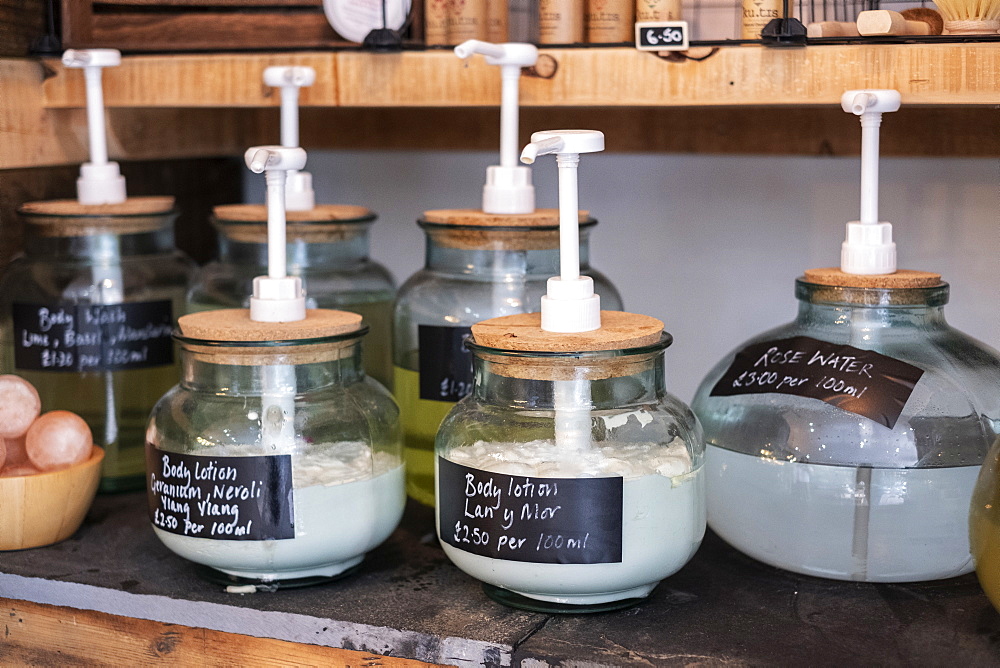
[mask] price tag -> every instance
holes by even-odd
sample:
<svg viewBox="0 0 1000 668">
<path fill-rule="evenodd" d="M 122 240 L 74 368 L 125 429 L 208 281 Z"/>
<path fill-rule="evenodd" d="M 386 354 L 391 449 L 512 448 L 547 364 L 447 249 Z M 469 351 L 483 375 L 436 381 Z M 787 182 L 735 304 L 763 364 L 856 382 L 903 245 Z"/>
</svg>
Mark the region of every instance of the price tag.
<svg viewBox="0 0 1000 668">
<path fill-rule="evenodd" d="M 730 367 L 710 392 L 710 396 L 728 396 L 770 393 L 795 395 L 819 400 L 870 419 L 892 429 L 923 372 L 921 368 L 876 352 L 801 336 L 752 344 L 737 353 Z"/>
<path fill-rule="evenodd" d="M 472 392 L 473 372 L 472 355 L 464 346 L 464 340 L 471 332 L 471 327 L 458 327 L 419 325 L 418 335 L 420 374 L 420 399 L 447 402 L 457 402 Z"/>
<path fill-rule="evenodd" d="M 440 539 L 458 549 L 485 557 L 514 561 L 557 564 L 622 563 L 623 499 L 623 477 L 571 478 L 551 478 L 506 475 L 463 466 L 438 457 L 438 512 Z"/>
<path fill-rule="evenodd" d="M 635 42 L 637 50 L 656 51 L 683 51 L 689 49 L 689 34 L 687 21 L 665 21 L 661 22 L 640 22 L 635 24 Z"/>
</svg>

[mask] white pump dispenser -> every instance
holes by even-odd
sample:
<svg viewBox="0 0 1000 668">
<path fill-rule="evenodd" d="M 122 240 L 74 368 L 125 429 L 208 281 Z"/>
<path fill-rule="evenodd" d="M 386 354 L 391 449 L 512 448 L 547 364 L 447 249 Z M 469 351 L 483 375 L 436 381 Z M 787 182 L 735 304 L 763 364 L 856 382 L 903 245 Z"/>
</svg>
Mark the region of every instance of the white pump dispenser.
<svg viewBox="0 0 1000 668">
<path fill-rule="evenodd" d="M 113 49 L 97 49 L 77 50 L 71 49 L 64 52 L 62 62 L 67 68 L 82 68 L 85 75 L 90 161 L 81 165 L 80 176 L 77 181 L 77 199 L 80 204 L 91 205 L 120 203 L 126 201 L 126 185 L 117 162 L 109 162 L 108 157 L 102 84 L 102 68 L 118 66 L 121 62 L 121 53 Z"/>
<path fill-rule="evenodd" d="M 316 74 L 314 68 L 303 66 L 273 66 L 265 69 L 263 75 L 265 85 L 280 88 L 281 102 L 281 133 L 280 140 L 281 146 L 290 148 L 299 147 L 299 96 L 300 88 L 315 84 Z M 287 175 L 285 208 L 289 211 L 303 211 L 315 208 L 315 194 L 310 173 L 301 171 L 289 171 Z"/>
<path fill-rule="evenodd" d="M 483 211 L 492 214 L 522 214 L 535 212 L 535 194 L 531 179 L 531 169 L 517 165 L 519 97 L 519 83 L 522 67 L 529 67 L 537 64 L 538 50 L 534 45 L 521 43 L 495 44 L 478 40 L 469 40 L 455 47 L 454 52 L 459 58 L 466 59 L 477 53 L 485 56 L 487 64 L 500 65 L 502 82 L 500 145 L 500 165 L 488 167 L 487 180 L 483 190 Z"/>
<path fill-rule="evenodd" d="M 892 227 L 890 223 L 878 221 L 878 186 L 879 130 L 883 113 L 898 111 L 901 103 L 900 93 L 895 90 L 849 90 L 843 94 L 841 101 L 843 111 L 859 115 L 862 127 L 861 202 L 860 221 L 847 223 L 846 239 L 842 246 L 841 259 L 841 270 L 846 273 L 864 275 L 880 275 L 893 273 L 897 270 L 896 247 L 892 239 Z"/>
<path fill-rule="evenodd" d="M 579 227 L 577 170 L 581 153 L 604 151 L 604 134 L 598 131 L 584 130 L 560 130 L 533 133 L 530 144 L 525 147 L 521 155 L 521 161 L 531 165 L 539 155 L 556 154 L 559 173 L 560 267 L 560 276 L 548 278 L 547 294 L 541 298 L 541 328 L 547 332 L 571 333 L 592 331 L 601 328 L 600 299 L 594 292 L 593 279 L 579 274 Z"/>
<path fill-rule="evenodd" d="M 286 276 L 286 173 L 303 169 L 306 163 L 306 152 L 299 147 L 260 146 L 249 148 L 244 155 L 246 166 L 255 173 L 265 172 L 267 187 L 268 237 L 268 275 L 253 278 L 253 295 L 250 300 L 250 319 L 259 322 L 287 322 L 304 320 L 306 316 L 305 298 L 300 277 Z"/>
</svg>

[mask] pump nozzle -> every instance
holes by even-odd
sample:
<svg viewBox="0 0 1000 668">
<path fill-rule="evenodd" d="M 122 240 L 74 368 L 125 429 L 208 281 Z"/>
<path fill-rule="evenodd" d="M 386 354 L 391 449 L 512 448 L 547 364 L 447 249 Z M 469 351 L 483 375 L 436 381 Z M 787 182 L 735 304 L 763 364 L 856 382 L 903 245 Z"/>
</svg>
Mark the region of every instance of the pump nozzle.
<svg viewBox="0 0 1000 668">
<path fill-rule="evenodd" d="M 900 93 L 894 90 L 849 90 L 842 95 L 841 104 L 844 111 L 859 116 L 862 128 L 860 221 L 847 223 L 847 237 L 842 246 L 841 259 L 841 269 L 846 273 L 870 275 L 888 274 L 896 271 L 896 248 L 892 238 L 891 223 L 879 222 L 878 209 L 878 186 L 879 130 L 883 113 L 898 111 L 901 102 Z"/>
<path fill-rule="evenodd" d="M 286 147 L 296 147 L 300 146 L 299 135 L 299 96 L 300 88 L 315 84 L 316 74 L 314 68 L 303 66 L 273 66 L 265 69 L 263 75 L 265 85 L 280 88 L 281 100 L 281 146 Z M 286 209 L 293 211 L 312 210 L 315 206 L 315 195 L 312 185 L 311 174 L 307 172 L 289 171 L 287 175 L 286 190 Z"/>
<path fill-rule="evenodd" d="M 483 193 L 483 212 L 497 214 L 521 214 L 534 212 L 535 200 L 530 168 L 517 165 L 519 82 L 522 67 L 528 67 L 537 63 L 538 51 L 534 45 L 521 43 L 495 44 L 478 40 L 469 40 L 455 47 L 454 51 L 457 56 L 464 59 L 479 53 L 484 56 L 488 64 L 500 66 L 502 80 L 500 147 L 500 166 L 489 166 Z"/>
<path fill-rule="evenodd" d="M 604 151 L 604 134 L 598 131 L 584 130 L 539 131 L 532 135 L 531 141 L 522 152 L 522 162 L 532 163 L 538 155 L 556 154 L 559 171 L 560 255 L 560 276 L 548 278 L 547 294 L 541 298 L 541 328 L 546 331 L 566 333 L 585 332 L 601 328 L 600 299 L 594 292 L 592 278 L 579 275 L 579 227 L 577 170 L 581 153 Z"/>
<path fill-rule="evenodd" d="M 285 204 L 286 172 L 303 169 L 306 163 L 306 152 L 299 147 L 259 146 L 248 149 L 244 156 L 247 167 L 255 173 L 265 172 L 267 187 L 268 235 L 268 275 L 253 278 L 253 295 L 250 300 L 250 320 L 262 322 L 287 322 L 305 319 L 305 298 L 300 278 L 286 276 L 286 214 Z"/>
<path fill-rule="evenodd" d="M 83 68 L 85 77 L 90 161 L 81 165 L 80 176 L 77 181 L 78 201 L 82 204 L 111 204 L 124 202 L 127 198 L 125 179 L 121 174 L 118 163 L 108 161 L 102 82 L 102 68 L 121 65 L 121 53 L 113 49 L 98 49 L 78 50 L 70 49 L 63 53 L 62 62 L 67 68 Z"/>
</svg>

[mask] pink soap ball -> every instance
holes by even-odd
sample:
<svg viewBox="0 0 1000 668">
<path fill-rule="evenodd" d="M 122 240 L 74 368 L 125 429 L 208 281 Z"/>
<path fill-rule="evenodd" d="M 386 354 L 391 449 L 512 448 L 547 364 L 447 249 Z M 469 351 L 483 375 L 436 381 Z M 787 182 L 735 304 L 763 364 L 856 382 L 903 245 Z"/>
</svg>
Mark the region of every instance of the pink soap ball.
<svg viewBox="0 0 1000 668">
<path fill-rule="evenodd" d="M 23 466 L 30 466 L 25 443 L 25 436 L 14 438 L 8 438 L 4 439 L 5 447 L 5 466 L 9 468 Z"/>
<path fill-rule="evenodd" d="M 42 471 L 51 471 L 61 469 L 86 461 L 92 454 L 93 443 L 91 430 L 84 420 L 75 414 L 67 411 L 57 410 L 42 414 L 29 428 L 26 437 L 26 450 L 31 464 Z"/>
<path fill-rule="evenodd" d="M 6 462 L 7 454 L 7 449 L 5 440 L 0 436 L 0 470 L 2 470 Z"/>
<path fill-rule="evenodd" d="M 0 437 L 7 438 L 16 438 L 24 435 L 38 416 L 41 408 L 41 402 L 37 391 L 29 382 L 15 375 L 0 375 Z"/>
<path fill-rule="evenodd" d="M 35 475 L 41 473 L 41 471 L 29 465 L 24 466 L 17 466 L 11 467 L 9 466 L 0 472 L 0 477 L 17 477 Z"/>
</svg>

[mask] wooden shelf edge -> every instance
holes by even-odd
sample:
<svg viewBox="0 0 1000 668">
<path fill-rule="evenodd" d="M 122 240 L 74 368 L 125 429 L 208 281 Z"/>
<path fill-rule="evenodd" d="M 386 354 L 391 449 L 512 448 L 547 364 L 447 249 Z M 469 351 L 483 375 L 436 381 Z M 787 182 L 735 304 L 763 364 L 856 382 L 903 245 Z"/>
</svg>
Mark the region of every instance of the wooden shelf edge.
<svg viewBox="0 0 1000 668">
<path fill-rule="evenodd" d="M 755 46 L 725 47 L 704 61 L 668 62 L 652 54 L 625 47 L 542 49 L 559 63 L 553 79 L 522 78 L 521 101 L 527 107 L 714 107 L 837 105 L 842 91 L 854 88 L 894 88 L 901 91 L 905 105 L 1000 105 L 1000 43 L 951 44 L 829 45 L 782 49 Z M 109 107 L 268 107 L 277 105 L 277 96 L 260 82 L 262 68 L 277 64 L 309 65 L 317 70 L 317 84 L 302 91 L 301 104 L 305 107 L 415 107 L 496 106 L 500 98 L 500 74 L 480 57 L 461 62 L 449 49 L 382 54 L 354 51 L 239 54 L 128 56 L 120 67 L 105 70 L 105 99 Z M 45 63 L 55 74 L 43 83 L 45 108 L 82 108 L 84 101 L 83 77 L 52 60 Z"/>
</svg>

